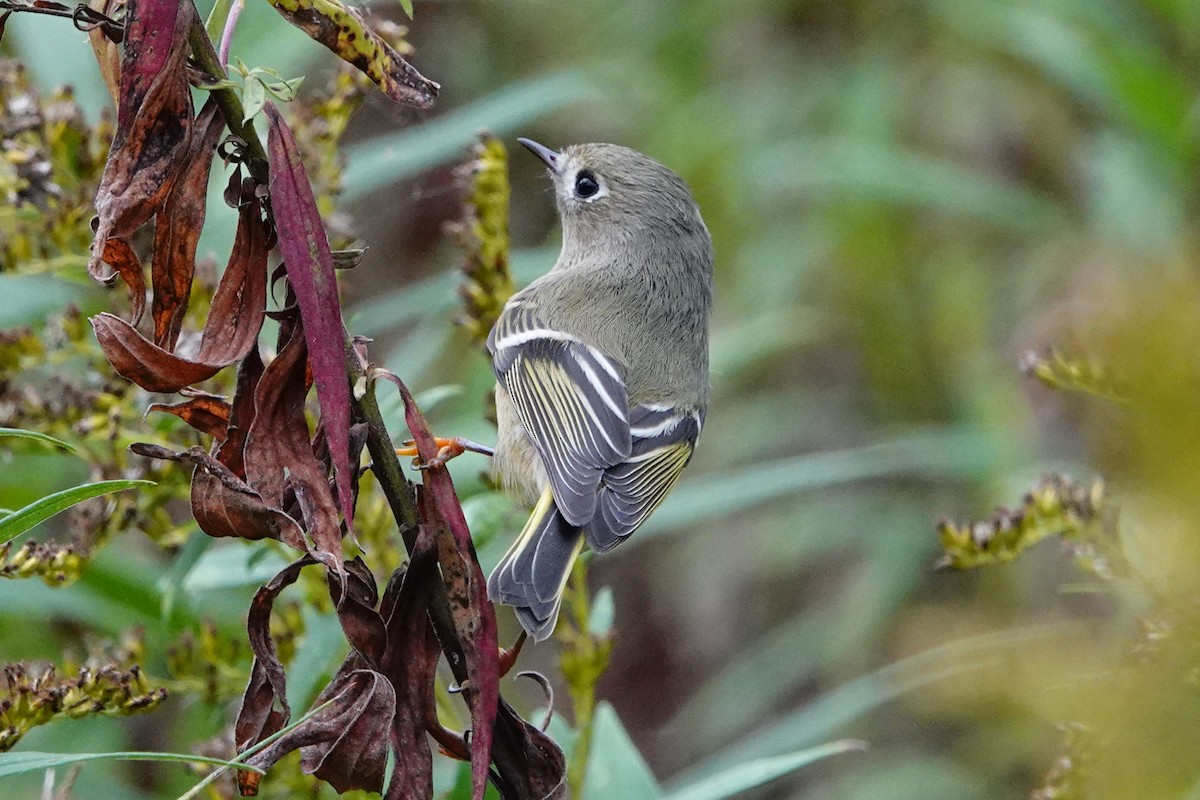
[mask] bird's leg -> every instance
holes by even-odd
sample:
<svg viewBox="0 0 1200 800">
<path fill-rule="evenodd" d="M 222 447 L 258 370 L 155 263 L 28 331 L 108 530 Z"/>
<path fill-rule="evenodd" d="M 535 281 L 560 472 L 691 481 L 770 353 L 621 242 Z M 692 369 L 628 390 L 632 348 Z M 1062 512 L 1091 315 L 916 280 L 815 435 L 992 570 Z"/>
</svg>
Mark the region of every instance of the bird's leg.
<svg viewBox="0 0 1200 800">
<path fill-rule="evenodd" d="M 435 443 L 439 449 L 437 455 L 427 463 L 413 463 L 417 468 L 422 469 L 443 467 L 450 460 L 468 451 L 490 456 L 494 456 L 494 448 L 459 437 L 452 438 L 434 438 Z M 395 449 L 396 456 L 409 456 L 419 459 L 419 454 L 413 440 L 407 440 L 404 447 Z"/>
<path fill-rule="evenodd" d="M 515 664 L 518 657 L 527 638 L 526 632 L 522 631 L 518 638 L 512 647 L 507 649 L 501 646 L 499 649 L 499 671 L 500 677 L 505 676 L 512 668 Z"/>
</svg>

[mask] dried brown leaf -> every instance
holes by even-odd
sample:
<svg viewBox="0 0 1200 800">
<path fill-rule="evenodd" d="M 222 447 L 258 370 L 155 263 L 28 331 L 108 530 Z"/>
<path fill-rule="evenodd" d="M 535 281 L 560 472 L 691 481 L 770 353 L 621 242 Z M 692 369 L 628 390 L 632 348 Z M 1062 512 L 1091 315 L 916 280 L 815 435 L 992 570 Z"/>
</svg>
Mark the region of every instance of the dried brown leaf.
<svg viewBox="0 0 1200 800">
<path fill-rule="evenodd" d="M 283 511 L 266 503 L 261 495 L 223 464 L 201 448 L 194 447 L 179 453 L 157 445 L 136 442 L 130 448 L 134 453 L 147 457 L 193 464 L 195 468 L 192 476 L 191 497 L 192 512 L 201 530 L 213 537 L 234 537 L 254 540 L 266 538 L 276 539 L 300 550 L 305 550 L 303 533 L 298 523 Z"/>
<path fill-rule="evenodd" d="M 182 167 L 190 136 L 192 117 L 191 97 L 185 67 L 188 50 L 187 36 L 195 15 L 194 4 L 175 0 L 132 0 L 128 3 L 125 52 L 122 62 L 117 128 L 95 201 L 98 216 L 89 270 L 95 279 L 107 282 L 112 276 L 101 267 L 105 244 L 111 237 L 125 237 L 149 220 L 161 207 Z"/>
<path fill-rule="evenodd" d="M 234 728 L 235 749 L 240 753 L 280 730 L 287 724 L 291 713 L 286 696 L 286 677 L 270 634 L 270 616 L 275 601 L 283 590 L 297 580 L 303 568 L 315 562 L 306 555 L 285 567 L 265 586 L 259 589 L 252 601 L 247 619 L 247 631 L 254 658 L 251 675 Z M 239 789 L 243 795 L 255 795 L 260 777 L 258 773 L 238 772 Z"/>
<path fill-rule="evenodd" d="M 255 344 L 265 316 L 267 242 L 269 230 L 258 206 L 242 208 L 232 255 L 213 299 L 196 361 L 185 359 L 168 352 L 147 339 L 129 324 L 110 314 L 103 313 L 91 319 L 101 348 L 116 371 L 148 391 L 172 392 L 210 378 L 223 368 L 245 356 Z"/>
<path fill-rule="evenodd" d="M 285 490 L 292 489 L 298 502 L 311 543 L 308 552 L 340 576 L 344 574 L 341 556 L 341 534 L 337 511 L 325 469 L 314 455 L 304 411 L 304 400 L 308 390 L 307 375 L 307 350 L 303 329 L 298 323 L 289 340 L 278 355 L 265 369 L 255 389 L 255 417 L 248 430 L 243 455 L 248 483 L 272 506 L 282 508 L 285 502 Z"/>
<path fill-rule="evenodd" d="M 144 316 L 146 301 L 146 285 L 143 267 L 135 252 L 125 239 L 113 237 L 105 242 L 102 258 L 103 262 L 113 269 L 115 276 L 119 276 L 129 289 L 131 297 L 131 324 L 136 327 Z"/>
<path fill-rule="evenodd" d="M 207 394 L 200 394 L 180 403 L 173 404 L 155 403 L 148 407 L 147 413 L 157 411 L 172 414 L 182 419 L 190 426 L 219 440 L 224 440 L 228 428 L 231 408 L 228 402 L 218 396 Z"/>
<path fill-rule="evenodd" d="M 153 290 L 152 313 L 155 328 L 154 343 L 168 351 L 174 350 L 188 305 L 194 273 L 197 243 L 206 217 L 206 191 L 216 146 L 225 126 L 214 97 L 210 97 L 196 118 L 189 147 L 184 159 L 184 165 L 155 221 L 155 233 L 151 273 Z"/>
</svg>

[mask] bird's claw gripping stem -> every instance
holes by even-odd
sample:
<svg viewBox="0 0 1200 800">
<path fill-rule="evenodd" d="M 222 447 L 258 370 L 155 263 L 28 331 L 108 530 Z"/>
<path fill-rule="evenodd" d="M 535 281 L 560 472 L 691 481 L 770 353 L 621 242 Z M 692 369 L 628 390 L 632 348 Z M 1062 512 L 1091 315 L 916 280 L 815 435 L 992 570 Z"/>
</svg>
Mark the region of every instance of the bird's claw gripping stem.
<svg viewBox="0 0 1200 800">
<path fill-rule="evenodd" d="M 489 456 L 494 456 L 494 449 L 484 445 L 459 437 L 452 438 L 434 438 L 435 443 L 439 449 L 435 457 L 427 462 L 423 462 L 413 440 L 404 441 L 404 447 L 395 449 L 396 456 L 409 456 L 414 458 L 413 466 L 418 469 L 438 469 L 444 467 L 448 461 L 466 452 L 474 452 Z"/>
</svg>

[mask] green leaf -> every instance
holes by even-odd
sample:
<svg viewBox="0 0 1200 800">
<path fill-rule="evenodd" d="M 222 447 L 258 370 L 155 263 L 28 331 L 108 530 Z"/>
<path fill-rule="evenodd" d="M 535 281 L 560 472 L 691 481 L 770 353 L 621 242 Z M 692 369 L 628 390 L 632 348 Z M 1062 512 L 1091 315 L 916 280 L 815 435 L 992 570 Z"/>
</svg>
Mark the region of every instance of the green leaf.
<svg viewBox="0 0 1200 800">
<path fill-rule="evenodd" d="M 98 496 L 141 486 L 152 486 L 155 482 L 144 480 L 110 480 L 78 486 L 49 495 L 34 502 L 0 520 L 0 544 L 7 542 L 53 516 L 79 503 Z"/>
<path fill-rule="evenodd" d="M 655 800 L 662 796 L 662 791 L 644 759 L 628 735 L 611 704 L 603 702 L 598 705 L 593 720 L 592 741 L 582 793 L 583 800 L 606 800 L 611 797 L 626 800 Z"/>
<path fill-rule="evenodd" d="M 250 120 L 262 110 L 265 100 L 265 88 L 262 82 L 254 76 L 249 76 L 246 80 L 243 95 L 244 122 Z"/>
<path fill-rule="evenodd" d="M 666 795 L 662 800 L 722 800 L 768 783 L 821 759 L 848 752 L 867 750 L 867 743 L 860 740 L 840 740 L 797 752 L 779 756 L 762 758 L 733 766 L 710 777 L 677 789 Z"/>
<path fill-rule="evenodd" d="M 480 129 L 487 129 L 502 135 L 540 116 L 583 98 L 588 92 L 588 84 L 575 72 L 559 72 L 508 86 L 463 109 L 449 113 L 416 127 L 368 140 L 346 150 L 348 165 L 343 178 L 345 200 L 353 200 L 372 195 L 386 186 L 451 160 L 466 158 L 466 147 L 475 140 Z"/>
<path fill-rule="evenodd" d="M 492 491 L 473 495 L 461 503 L 463 511 L 473 538 L 479 546 L 483 546 L 495 538 L 520 527 L 526 513 L 504 492 Z"/>
<path fill-rule="evenodd" d="M 797 492 L 880 478 L 900 476 L 961 480 L 994 469 L 1005 457 L 1005 443 L 982 430 L 963 427 L 914 431 L 856 448 L 807 454 L 745 465 L 730 465 L 719 473 L 684 481 L 631 542 L 644 542 L 672 528 L 679 529 L 702 520 L 708 521 Z"/>
<path fill-rule="evenodd" d="M 73 445 L 43 433 L 29 430 L 10 428 L 0 428 L 0 438 L 8 437 L 13 438 L 22 438 L 35 440 L 59 447 L 71 453 L 75 453 L 76 449 Z"/>
<path fill-rule="evenodd" d="M 592 601 L 588 621 L 588 633 L 594 636 L 603 637 L 608 635 L 612 630 L 615 618 L 615 602 L 612 588 L 604 585 L 596 594 Z"/>
<path fill-rule="evenodd" d="M 278 552 L 266 545 L 246 545 L 238 541 L 210 548 L 198 557 L 182 581 L 182 592 L 186 596 L 266 583 L 289 563 Z"/>
<path fill-rule="evenodd" d="M 401 7 L 407 16 L 411 21 L 414 17 L 414 9 L 412 0 L 399 0 Z"/>
<path fill-rule="evenodd" d="M 90 761 L 114 760 L 119 761 L 151 761 L 172 762 L 189 764 L 202 763 L 220 766 L 230 766 L 262 773 L 263 771 L 253 767 L 243 766 L 237 762 L 186 754 L 133 751 L 106 753 L 59 753 L 37 752 L 14 752 L 0 753 L 0 777 L 7 777 Z"/>
</svg>

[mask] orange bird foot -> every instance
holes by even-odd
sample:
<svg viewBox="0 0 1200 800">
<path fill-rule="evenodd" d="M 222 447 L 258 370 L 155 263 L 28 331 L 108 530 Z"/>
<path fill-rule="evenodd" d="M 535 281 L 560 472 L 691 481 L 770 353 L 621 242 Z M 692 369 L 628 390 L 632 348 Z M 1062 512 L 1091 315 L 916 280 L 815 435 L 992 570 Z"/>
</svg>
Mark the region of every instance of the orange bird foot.
<svg viewBox="0 0 1200 800">
<path fill-rule="evenodd" d="M 439 449 L 437 455 L 428 462 L 421 462 L 418 451 L 413 440 L 404 441 L 404 447 L 395 449 L 396 456 L 409 456 L 414 458 L 413 466 L 418 469 L 443 468 L 448 461 L 466 452 L 474 452 L 489 456 L 494 456 L 494 449 L 490 447 L 459 437 L 452 438 L 434 438 L 435 443 Z"/>
</svg>

